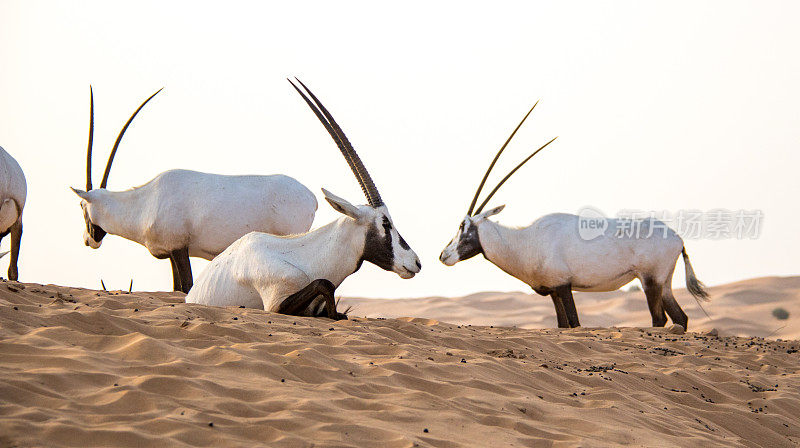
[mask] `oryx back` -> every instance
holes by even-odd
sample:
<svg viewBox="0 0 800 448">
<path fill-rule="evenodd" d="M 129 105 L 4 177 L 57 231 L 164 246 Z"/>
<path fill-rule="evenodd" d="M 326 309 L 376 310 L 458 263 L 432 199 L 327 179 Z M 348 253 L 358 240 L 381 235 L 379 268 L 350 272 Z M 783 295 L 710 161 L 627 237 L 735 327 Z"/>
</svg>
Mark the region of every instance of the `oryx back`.
<svg viewBox="0 0 800 448">
<path fill-rule="evenodd" d="M 145 245 L 149 247 L 188 247 L 190 256 L 210 259 L 223 251 L 241 236 L 253 231 L 283 235 L 304 233 L 311 227 L 317 207 L 317 202 L 313 194 L 307 188 L 291 177 L 282 175 L 260 176 L 231 176 L 170 169 L 136 190 L 147 190 L 147 194 L 142 194 L 150 203 L 142 207 L 155 211 L 149 217 L 151 223 L 145 223 L 147 233 Z M 180 238 L 185 241 L 175 242 L 173 238 Z"/>
</svg>

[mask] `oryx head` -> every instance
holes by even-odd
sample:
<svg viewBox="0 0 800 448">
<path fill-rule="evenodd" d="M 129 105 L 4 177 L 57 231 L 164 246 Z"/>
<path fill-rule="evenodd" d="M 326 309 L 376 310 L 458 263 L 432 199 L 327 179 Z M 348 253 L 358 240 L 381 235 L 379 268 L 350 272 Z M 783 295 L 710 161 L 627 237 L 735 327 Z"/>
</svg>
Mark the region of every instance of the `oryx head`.
<svg viewBox="0 0 800 448">
<path fill-rule="evenodd" d="M 143 102 L 130 117 L 121 130 L 117 138 L 109 156 L 101 183 L 99 189 L 93 189 L 91 177 L 91 173 L 93 142 L 93 92 L 90 85 L 90 125 L 88 143 L 86 169 L 86 190 L 72 189 L 81 199 L 81 206 L 86 225 L 84 233 L 84 241 L 86 245 L 95 249 L 99 248 L 106 233 L 96 222 L 97 210 L 93 209 L 93 201 L 95 204 L 107 185 L 109 175 L 114 158 L 122 138 L 124 134 L 134 118 L 144 106 L 148 102 L 164 88 L 160 89 Z"/>
<path fill-rule="evenodd" d="M 395 226 L 387 208 L 370 176 L 358 155 L 344 133 L 328 111 L 316 97 L 301 81 L 297 80 L 311 98 L 305 95 L 301 89 L 290 80 L 291 84 L 303 98 L 330 134 L 342 153 L 360 185 L 369 205 L 356 206 L 324 189 L 325 198 L 335 210 L 353 219 L 365 232 L 365 241 L 362 259 L 372 263 L 385 270 L 394 272 L 403 278 L 411 278 L 422 269 L 419 258 L 400 235 Z"/>
<path fill-rule="evenodd" d="M 554 138 L 539 148 L 521 162 L 502 179 L 473 213 L 478 198 L 493 167 L 508 144 L 538 103 L 538 100 L 521 121 L 497 153 L 487 170 L 473 198 L 466 215 L 460 225 L 457 233 L 440 254 L 440 260 L 443 264 L 451 266 L 462 260 L 468 259 L 483 252 L 478 232 L 479 225 L 489 217 L 499 213 L 504 209 L 504 205 L 482 212 L 487 203 L 503 184 L 520 168 L 535 155 L 555 140 Z"/>
</svg>

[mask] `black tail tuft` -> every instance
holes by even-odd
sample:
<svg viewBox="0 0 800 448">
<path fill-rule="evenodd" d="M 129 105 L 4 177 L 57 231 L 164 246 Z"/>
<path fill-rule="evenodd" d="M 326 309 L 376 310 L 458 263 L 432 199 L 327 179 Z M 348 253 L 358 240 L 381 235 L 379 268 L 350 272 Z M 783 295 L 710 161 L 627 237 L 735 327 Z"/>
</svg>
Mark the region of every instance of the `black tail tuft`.
<svg viewBox="0 0 800 448">
<path fill-rule="evenodd" d="M 710 297 L 704 284 L 696 277 L 687 253 L 684 246 L 682 253 L 685 265 L 686 277 L 686 286 L 691 295 L 699 302 L 701 300 L 706 301 L 710 301 Z"/>
</svg>

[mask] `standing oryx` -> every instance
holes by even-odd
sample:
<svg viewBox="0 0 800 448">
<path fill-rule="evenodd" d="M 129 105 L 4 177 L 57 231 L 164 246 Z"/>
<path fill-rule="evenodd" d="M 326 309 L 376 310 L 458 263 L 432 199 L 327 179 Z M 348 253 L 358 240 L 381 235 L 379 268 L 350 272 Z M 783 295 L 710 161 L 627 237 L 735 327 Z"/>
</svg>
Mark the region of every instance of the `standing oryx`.
<svg viewBox="0 0 800 448">
<path fill-rule="evenodd" d="M 27 187 L 25 176 L 17 161 L 0 146 L 0 202 L 0 239 L 11 233 L 11 256 L 8 271 L 8 279 L 14 281 L 18 281 L 18 269 L 17 265 L 23 228 L 22 223 L 22 214 L 26 199 Z"/>
<path fill-rule="evenodd" d="M 546 215 L 536 220 L 528 227 L 510 228 L 486 219 L 500 212 L 504 206 L 481 212 L 491 198 L 505 181 L 526 162 L 555 139 L 542 146 L 516 166 L 490 193 L 473 214 L 475 204 L 491 170 L 506 146 L 533 109 L 531 108 L 494 158 L 480 184 L 457 234 L 440 255 L 440 260 L 448 266 L 480 254 L 507 273 L 525 282 L 539 295 L 551 295 L 555 308 L 559 327 L 576 327 L 580 325 L 572 294 L 572 290 L 598 292 L 615 290 L 638 277 L 644 288 L 654 326 L 664 326 L 667 320 L 665 308 L 673 322 L 687 328 L 687 317 L 672 295 L 671 282 L 678 256 L 683 254 L 685 264 L 687 289 L 697 299 L 708 300 L 708 294 L 695 276 L 681 238 L 659 220 L 637 222 L 639 233 L 623 232 L 622 220 L 608 219 L 604 233 L 593 238 L 579 235 L 579 216 L 561 213 Z"/>
<path fill-rule="evenodd" d="M 114 192 L 105 189 L 114 157 L 125 131 L 142 107 L 160 91 L 155 93 L 142 103 L 129 119 L 119 134 L 113 147 L 99 188 L 93 190 L 91 176 L 93 129 L 93 95 L 90 87 L 90 124 L 87 156 L 86 191 L 72 189 L 80 197 L 86 226 L 84 239 L 87 246 L 97 249 L 106 233 L 117 235 L 143 245 L 158 259 L 171 258 L 174 290 L 188 293 L 193 282 L 189 256 L 212 259 L 240 237 L 252 231 L 262 231 L 282 235 L 301 233 L 308 230 L 312 224 L 317 207 L 316 199 L 311 191 L 294 179 L 283 175 L 257 176 L 227 176 L 184 170 L 170 170 L 160 174 L 146 184 L 126 191 Z"/>
<path fill-rule="evenodd" d="M 187 297 L 185 302 L 219 306 L 242 306 L 293 315 L 322 316 L 338 319 L 347 317 L 335 311 L 334 290 L 347 277 L 358 270 L 363 261 L 368 261 L 384 269 L 393 271 L 403 278 L 412 278 L 421 268 L 419 258 L 403 239 L 393 225 L 389 212 L 369 174 L 344 133 L 327 110 L 308 88 L 299 81 L 314 103 L 292 82 L 293 87 L 300 93 L 330 134 L 344 156 L 367 198 L 369 205 L 355 206 L 323 189 L 325 198 L 333 208 L 344 215 L 335 221 L 308 233 L 283 237 L 257 232 L 249 233 L 234 243 L 208 265 Z"/>
</svg>

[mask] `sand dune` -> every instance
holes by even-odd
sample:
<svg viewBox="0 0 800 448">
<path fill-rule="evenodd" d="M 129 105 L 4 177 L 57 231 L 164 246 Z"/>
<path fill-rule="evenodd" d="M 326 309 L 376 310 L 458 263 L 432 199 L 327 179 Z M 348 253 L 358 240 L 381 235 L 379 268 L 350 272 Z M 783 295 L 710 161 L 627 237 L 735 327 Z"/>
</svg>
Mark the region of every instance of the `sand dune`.
<svg viewBox="0 0 800 448">
<path fill-rule="evenodd" d="M 46 285 L 0 283 L 0 446 L 218 446 L 355 447 L 580 446 L 796 446 L 800 441 L 800 342 L 728 336 L 723 329 L 719 337 L 699 333 L 671 334 L 663 329 L 627 328 L 532 329 L 457 325 L 421 318 L 331 320 L 292 317 L 239 308 L 215 308 L 183 304 L 181 293 L 113 293 Z M 486 292 L 461 299 L 439 298 L 381 302 L 356 299 L 357 313 L 447 316 L 448 321 L 475 322 L 479 314 L 493 325 L 548 326 L 553 320 L 548 298 Z M 769 278 L 746 281 L 713 289 L 715 301 L 709 308 L 717 326 L 734 332 L 765 331 L 777 321 L 768 313 L 778 304 L 792 313 L 785 333 L 796 333 L 796 302 L 800 279 Z M 612 323 L 644 326 L 648 321 L 644 298 L 632 292 L 577 299 L 585 325 Z M 697 328 L 705 325 L 680 295 Z M 723 306 L 738 307 L 739 314 L 722 311 Z"/>
<path fill-rule="evenodd" d="M 726 335 L 752 336 L 800 340 L 800 277 L 765 277 L 709 288 L 713 301 L 702 304 L 712 319 L 709 319 L 685 289 L 674 290 L 675 297 L 689 317 L 689 330 L 701 332 L 716 328 Z M 551 328 L 557 325 L 551 299 L 531 293 L 509 292 L 482 292 L 464 297 L 454 298 L 439 297 L 391 300 L 352 298 L 346 298 L 341 302 L 353 306 L 355 315 L 374 317 L 422 316 L 452 323 L 478 325 L 515 326 L 522 328 Z M 630 326 L 647 326 L 652 323 L 643 291 L 617 291 L 608 293 L 575 293 L 575 300 L 582 326 L 589 327 Z M 792 318 L 778 321 L 771 313 L 776 308 L 784 308 Z"/>
</svg>

